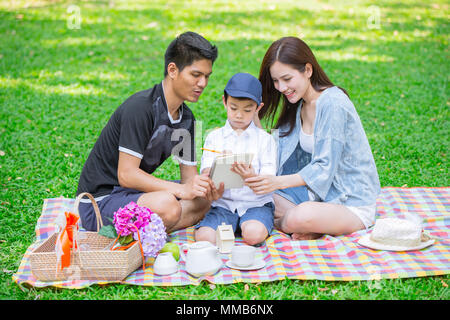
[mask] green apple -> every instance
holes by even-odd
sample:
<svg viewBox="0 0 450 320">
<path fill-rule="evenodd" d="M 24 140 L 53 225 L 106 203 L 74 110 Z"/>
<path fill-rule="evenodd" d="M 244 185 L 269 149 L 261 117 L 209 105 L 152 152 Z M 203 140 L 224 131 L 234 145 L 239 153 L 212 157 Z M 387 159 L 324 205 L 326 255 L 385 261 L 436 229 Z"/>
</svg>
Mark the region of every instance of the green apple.
<svg viewBox="0 0 450 320">
<path fill-rule="evenodd" d="M 180 256 L 180 251 L 179 247 L 176 243 L 168 242 L 167 242 L 160 251 L 160 253 L 167 252 L 171 252 L 176 261 L 178 261 Z"/>
</svg>

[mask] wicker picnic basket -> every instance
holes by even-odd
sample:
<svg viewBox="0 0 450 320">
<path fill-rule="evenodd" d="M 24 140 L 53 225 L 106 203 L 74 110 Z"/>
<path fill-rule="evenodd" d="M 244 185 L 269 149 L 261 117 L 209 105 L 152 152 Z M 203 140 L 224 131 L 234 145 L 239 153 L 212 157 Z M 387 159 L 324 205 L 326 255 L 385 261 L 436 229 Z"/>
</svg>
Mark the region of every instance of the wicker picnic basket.
<svg viewBox="0 0 450 320">
<path fill-rule="evenodd" d="M 78 245 L 78 250 L 71 250 L 71 265 L 60 271 L 57 265 L 57 256 L 55 250 L 55 244 L 59 233 L 55 233 L 46 240 L 30 254 L 31 270 L 33 274 L 38 280 L 43 281 L 78 280 L 90 280 L 121 281 L 142 265 L 143 261 L 139 245 L 137 241 L 129 248 L 122 251 L 118 250 L 112 251 L 111 248 L 115 239 L 108 238 L 98 234 L 99 229 L 103 226 L 99 208 L 95 200 L 91 194 L 87 193 L 82 193 L 75 199 L 74 209 L 77 214 L 80 200 L 86 195 L 91 201 L 96 215 L 97 223 L 97 232 L 87 232 L 74 230 L 74 237 L 77 241 Z"/>
</svg>

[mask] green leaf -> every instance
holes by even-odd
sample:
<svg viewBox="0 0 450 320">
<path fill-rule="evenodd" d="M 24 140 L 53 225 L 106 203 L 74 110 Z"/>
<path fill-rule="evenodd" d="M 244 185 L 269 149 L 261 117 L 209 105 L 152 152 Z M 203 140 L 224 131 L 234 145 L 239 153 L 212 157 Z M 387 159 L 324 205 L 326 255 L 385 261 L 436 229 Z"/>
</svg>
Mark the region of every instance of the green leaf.
<svg viewBox="0 0 450 320">
<path fill-rule="evenodd" d="M 126 236 L 121 236 L 119 239 L 119 243 L 123 246 L 124 246 L 132 242 L 133 241 L 134 241 L 133 235 L 131 234 L 130 234 Z"/>
<path fill-rule="evenodd" d="M 103 236 L 110 238 L 115 238 L 117 237 L 117 233 L 114 226 L 112 225 L 106 225 L 101 228 L 98 233 Z"/>
</svg>

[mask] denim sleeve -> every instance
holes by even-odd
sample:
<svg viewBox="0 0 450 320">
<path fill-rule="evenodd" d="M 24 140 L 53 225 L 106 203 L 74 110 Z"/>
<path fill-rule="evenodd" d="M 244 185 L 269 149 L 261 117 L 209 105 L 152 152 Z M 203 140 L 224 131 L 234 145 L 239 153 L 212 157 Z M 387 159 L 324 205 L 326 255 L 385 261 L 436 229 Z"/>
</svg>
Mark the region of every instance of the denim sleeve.
<svg viewBox="0 0 450 320">
<path fill-rule="evenodd" d="M 322 108 L 322 113 L 316 118 L 314 149 L 311 162 L 298 172 L 305 182 L 307 186 L 319 196 L 324 201 L 333 181 L 344 149 L 345 141 L 345 131 L 348 113 L 344 109 L 332 104 L 328 104 Z"/>
</svg>

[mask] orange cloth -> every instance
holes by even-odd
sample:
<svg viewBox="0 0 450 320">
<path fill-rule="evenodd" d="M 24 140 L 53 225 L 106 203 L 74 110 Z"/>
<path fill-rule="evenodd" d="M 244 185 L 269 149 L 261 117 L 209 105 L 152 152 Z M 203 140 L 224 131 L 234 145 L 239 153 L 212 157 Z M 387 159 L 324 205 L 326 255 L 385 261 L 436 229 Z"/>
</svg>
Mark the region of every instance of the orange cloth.
<svg viewBox="0 0 450 320">
<path fill-rule="evenodd" d="M 59 237 L 58 235 L 57 241 L 59 241 L 61 246 L 62 252 L 57 252 L 60 256 L 60 262 L 61 260 L 60 269 L 61 270 L 66 267 L 70 266 L 70 261 L 71 253 L 70 251 L 72 247 L 77 248 L 77 242 L 74 243 L 73 233 L 74 229 L 78 231 L 78 227 L 77 223 L 79 219 L 79 216 L 73 213 L 69 212 L 65 212 L 66 220 L 66 224 L 65 228 L 61 231 Z"/>
</svg>

